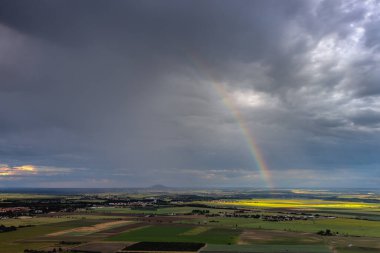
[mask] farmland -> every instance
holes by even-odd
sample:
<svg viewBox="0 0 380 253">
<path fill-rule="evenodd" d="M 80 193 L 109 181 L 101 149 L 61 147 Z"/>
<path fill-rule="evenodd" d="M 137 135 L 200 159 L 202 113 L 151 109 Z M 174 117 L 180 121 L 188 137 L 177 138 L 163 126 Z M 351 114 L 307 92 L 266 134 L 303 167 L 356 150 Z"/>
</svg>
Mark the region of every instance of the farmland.
<svg viewBox="0 0 380 253">
<path fill-rule="evenodd" d="M 15 231 L 0 233 L 0 248 L 2 253 L 20 253 L 26 250 L 38 250 L 42 252 L 51 252 L 59 250 L 63 252 L 101 252 L 106 253 L 138 249 L 137 242 L 144 247 L 167 247 L 171 249 L 193 247 L 190 245 L 205 245 L 198 249 L 202 252 L 268 252 L 343 253 L 380 252 L 380 214 L 377 194 L 366 195 L 361 192 L 356 194 L 351 192 L 344 195 L 332 192 L 292 191 L 273 192 L 257 191 L 216 191 L 198 190 L 196 191 L 146 191 L 127 193 L 56 195 L 55 196 L 26 194 L 24 200 L 21 194 L 3 194 L 4 198 L 0 203 L 5 206 L 0 225 L 7 227 L 14 227 Z M 18 208 L 12 209 L 12 203 Z"/>
<path fill-rule="evenodd" d="M 205 227 L 180 226 L 178 225 L 156 225 L 154 226 L 150 226 L 139 229 L 133 231 L 120 234 L 114 237 L 111 237 L 110 240 L 117 241 L 128 241 L 137 242 L 141 241 L 164 242 L 168 241 L 173 242 L 200 242 L 218 244 L 236 244 L 240 231 L 226 228 L 220 228 L 202 229 Z"/>
<path fill-rule="evenodd" d="M 216 245 L 210 245 L 202 252 L 262 252 L 266 253 L 275 252 L 293 252 L 316 253 L 329 253 L 330 251 L 326 246 L 320 245 L 285 245 L 287 246 L 281 245 L 230 245 L 226 246 Z"/>
<path fill-rule="evenodd" d="M 353 202 L 347 201 L 334 201 L 314 199 L 295 199 L 291 200 L 287 199 L 255 199 L 251 200 L 243 200 L 229 201 L 231 200 L 223 201 L 217 201 L 213 202 L 215 205 L 228 206 L 253 207 L 258 208 L 277 208 L 300 209 L 315 209 L 313 210 L 322 209 L 330 209 L 357 210 L 380 211 L 380 204 L 378 203 Z"/>
<path fill-rule="evenodd" d="M 206 224 L 214 223 L 220 226 L 246 228 L 263 229 L 278 230 L 298 232 L 314 232 L 328 228 L 343 235 L 358 236 L 368 236 L 379 237 L 380 225 L 378 221 L 372 221 L 352 219 L 343 218 L 327 219 L 304 220 L 298 221 L 285 221 L 273 222 L 256 219 L 248 220 L 244 218 L 203 218 L 201 219 L 197 219 L 186 221 L 195 224 L 201 223 Z"/>
</svg>

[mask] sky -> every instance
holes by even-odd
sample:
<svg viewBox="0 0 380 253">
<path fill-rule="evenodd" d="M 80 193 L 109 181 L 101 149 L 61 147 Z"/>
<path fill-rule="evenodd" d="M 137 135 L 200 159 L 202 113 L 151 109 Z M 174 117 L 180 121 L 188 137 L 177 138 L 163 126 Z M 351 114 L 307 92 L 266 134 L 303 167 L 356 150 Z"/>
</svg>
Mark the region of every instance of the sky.
<svg viewBox="0 0 380 253">
<path fill-rule="evenodd" d="M 380 187 L 380 1 L 242 0 L 227 1 L 221 0 L 136 0 L 122 1 L 0 0 L 0 187 L 143 187 L 157 184 L 192 187 L 271 187 L 275 188 L 324 187 Z"/>
</svg>

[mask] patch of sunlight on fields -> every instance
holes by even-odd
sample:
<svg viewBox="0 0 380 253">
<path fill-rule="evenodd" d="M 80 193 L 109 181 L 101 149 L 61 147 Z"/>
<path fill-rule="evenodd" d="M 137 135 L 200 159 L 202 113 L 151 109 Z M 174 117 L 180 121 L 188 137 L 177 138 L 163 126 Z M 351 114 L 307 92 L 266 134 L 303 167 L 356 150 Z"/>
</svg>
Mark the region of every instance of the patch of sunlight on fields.
<svg viewBox="0 0 380 253">
<path fill-rule="evenodd" d="M 184 236 L 189 235 L 187 236 L 197 235 L 207 231 L 207 230 L 211 229 L 211 227 L 199 226 L 200 227 L 196 227 L 192 229 L 181 234 L 182 235 L 186 235 Z"/>
<path fill-rule="evenodd" d="M 124 225 L 128 223 L 132 223 L 129 221 L 122 220 L 120 221 L 116 221 L 101 223 L 90 226 L 79 227 L 61 231 L 56 232 L 48 234 L 48 236 L 57 236 L 69 234 L 80 235 L 85 235 L 93 233 L 112 228 Z"/>
</svg>

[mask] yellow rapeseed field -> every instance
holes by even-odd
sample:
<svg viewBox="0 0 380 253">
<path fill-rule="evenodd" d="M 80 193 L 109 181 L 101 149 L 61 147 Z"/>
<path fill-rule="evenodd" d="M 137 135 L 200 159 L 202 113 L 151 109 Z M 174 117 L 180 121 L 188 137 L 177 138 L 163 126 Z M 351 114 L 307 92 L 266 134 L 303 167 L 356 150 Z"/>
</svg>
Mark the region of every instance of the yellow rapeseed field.
<svg viewBox="0 0 380 253">
<path fill-rule="evenodd" d="M 316 209 L 320 208 L 339 209 L 379 209 L 380 207 L 378 204 L 359 202 L 332 201 L 320 200 L 305 200 L 301 199 L 297 200 L 281 199 L 252 199 L 250 200 L 236 200 L 216 201 L 213 203 L 220 205 L 224 205 L 245 206 L 263 208 L 281 208 L 304 209 Z"/>
</svg>

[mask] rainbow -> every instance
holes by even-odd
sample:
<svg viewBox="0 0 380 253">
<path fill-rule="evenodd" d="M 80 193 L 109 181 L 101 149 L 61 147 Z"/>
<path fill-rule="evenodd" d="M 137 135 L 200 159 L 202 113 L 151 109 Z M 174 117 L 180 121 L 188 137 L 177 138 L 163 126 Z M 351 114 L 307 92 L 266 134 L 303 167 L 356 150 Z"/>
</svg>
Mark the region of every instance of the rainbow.
<svg viewBox="0 0 380 253">
<path fill-rule="evenodd" d="M 251 154 L 260 172 L 261 177 L 266 183 L 269 188 L 273 188 L 272 180 L 270 171 L 258 146 L 250 130 L 246 121 L 238 109 L 233 99 L 229 93 L 225 88 L 224 85 L 217 81 L 217 80 L 212 73 L 211 68 L 209 67 L 194 54 L 190 54 L 192 60 L 197 70 L 203 70 L 203 73 L 212 81 L 213 87 L 221 98 L 225 106 L 232 114 L 240 127 L 241 131 L 244 136 L 248 146 Z"/>
</svg>

